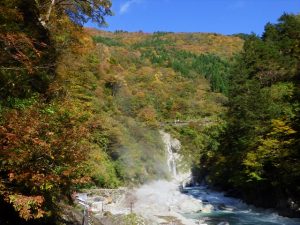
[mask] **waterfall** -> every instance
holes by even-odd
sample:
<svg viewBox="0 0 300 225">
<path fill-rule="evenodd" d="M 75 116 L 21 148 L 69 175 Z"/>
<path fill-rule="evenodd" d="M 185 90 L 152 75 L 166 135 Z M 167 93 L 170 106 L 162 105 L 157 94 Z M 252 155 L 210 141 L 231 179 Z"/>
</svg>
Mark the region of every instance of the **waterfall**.
<svg viewBox="0 0 300 225">
<path fill-rule="evenodd" d="M 126 215 L 132 212 L 144 218 L 146 223 L 154 225 L 163 224 L 204 225 L 213 224 L 224 225 L 245 224 L 274 225 L 300 225 L 300 219 L 292 219 L 279 216 L 274 212 L 269 210 L 256 209 L 255 207 L 249 206 L 237 199 L 224 196 L 224 193 L 218 192 L 214 190 L 210 190 L 208 186 L 203 186 L 185 187 L 184 183 L 190 179 L 191 173 L 184 173 L 184 169 L 180 155 L 180 142 L 164 131 L 160 131 L 161 137 L 165 146 L 166 158 L 166 162 L 173 179 L 167 180 L 156 180 L 135 188 L 131 190 L 123 189 L 120 195 L 115 192 L 106 192 L 111 190 L 104 189 L 104 191 L 101 195 L 98 188 L 96 192 L 92 191 L 88 194 L 79 194 L 77 199 L 87 201 L 91 206 L 91 210 L 94 214 L 96 218 L 103 219 L 103 209 L 120 218 L 120 215 Z M 142 220 L 138 220 L 138 224 L 145 224 Z M 109 221 L 104 217 L 104 221 Z M 114 195 L 106 193 L 115 193 Z"/>
<path fill-rule="evenodd" d="M 175 153 L 174 154 L 173 149 L 179 150 L 180 148 L 180 143 L 177 139 L 173 139 L 170 134 L 167 133 L 163 131 L 160 131 L 160 133 L 162 137 L 163 142 L 164 142 L 167 155 L 167 164 L 170 172 L 175 179 L 177 175 L 177 169 Z"/>
</svg>

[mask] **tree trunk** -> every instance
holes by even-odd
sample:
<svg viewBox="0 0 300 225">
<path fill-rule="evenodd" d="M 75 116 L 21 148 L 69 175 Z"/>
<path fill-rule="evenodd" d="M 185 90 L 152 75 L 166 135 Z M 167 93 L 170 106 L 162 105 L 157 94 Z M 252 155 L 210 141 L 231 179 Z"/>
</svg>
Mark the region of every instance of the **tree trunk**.
<svg viewBox="0 0 300 225">
<path fill-rule="evenodd" d="M 52 8 L 53 8 L 55 4 L 55 0 L 51 0 L 51 3 L 49 7 L 48 11 L 46 15 L 45 22 L 47 23 L 49 20 L 52 10 Z"/>
</svg>

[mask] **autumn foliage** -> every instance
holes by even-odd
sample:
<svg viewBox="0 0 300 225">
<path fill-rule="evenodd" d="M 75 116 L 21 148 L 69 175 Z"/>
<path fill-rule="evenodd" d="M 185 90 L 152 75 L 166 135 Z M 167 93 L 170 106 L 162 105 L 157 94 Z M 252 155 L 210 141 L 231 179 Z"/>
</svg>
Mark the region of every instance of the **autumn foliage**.
<svg viewBox="0 0 300 225">
<path fill-rule="evenodd" d="M 299 189 L 296 183 L 299 178 L 299 93 L 299 17 L 285 16 L 279 25 L 268 25 L 262 38 L 251 35 L 240 37 L 206 33 L 177 34 L 166 32 L 145 33 L 107 32 L 91 29 L 84 29 L 78 25 L 90 19 L 104 25 L 104 15 L 111 15 L 111 1 L 52 1 L 39 1 L 3 0 L 0 4 L 0 205 L 16 215 L 25 224 L 59 218 L 59 202 L 70 202 L 70 194 L 75 190 L 92 187 L 116 188 L 121 185 L 138 184 L 169 176 L 164 148 L 159 131 L 163 128 L 183 143 L 181 153 L 185 165 L 193 167 L 200 177 L 207 177 L 207 182 L 227 188 L 239 188 L 248 193 L 254 193 L 249 190 L 278 190 L 287 195 L 297 199 Z M 264 189 L 254 189 L 258 185 Z"/>
<path fill-rule="evenodd" d="M 53 205 L 50 204 L 63 192 L 68 193 L 72 185 L 84 182 L 83 176 L 78 172 L 82 166 L 81 163 L 85 158 L 85 151 L 84 146 L 79 144 L 86 133 L 85 128 L 76 127 L 70 119 L 64 118 L 64 124 L 57 123 L 54 127 L 55 118 L 40 114 L 36 109 L 31 108 L 22 112 L 14 110 L 6 114 L 3 119 L 7 121 L 0 126 L 1 148 L 1 165 L 0 170 L 2 174 L 7 174 L 1 178 L 1 194 L 6 201 L 13 204 L 14 208 L 19 212 L 21 217 L 25 219 L 29 219 L 42 217 Z M 56 118 L 58 120 L 62 118 Z"/>
</svg>

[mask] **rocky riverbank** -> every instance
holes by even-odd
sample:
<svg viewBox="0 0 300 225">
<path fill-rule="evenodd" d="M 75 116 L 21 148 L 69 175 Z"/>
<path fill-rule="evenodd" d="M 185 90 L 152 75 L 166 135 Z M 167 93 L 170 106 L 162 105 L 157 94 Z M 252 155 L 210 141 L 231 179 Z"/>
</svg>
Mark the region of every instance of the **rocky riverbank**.
<svg viewBox="0 0 300 225">
<path fill-rule="evenodd" d="M 179 181 L 174 179 L 172 181 L 160 180 L 149 183 L 133 189 L 119 188 L 121 189 L 97 189 L 85 190 L 81 193 L 77 193 L 77 198 L 81 199 L 87 204 L 92 215 L 95 220 L 94 224 L 113 225 L 113 224 L 136 225 L 148 224 L 150 225 L 154 224 L 193 225 L 197 224 L 194 219 L 188 219 L 183 216 L 184 213 L 210 212 L 213 208 L 208 204 L 185 194 L 179 191 Z M 77 199 L 77 208 L 82 207 Z"/>
</svg>

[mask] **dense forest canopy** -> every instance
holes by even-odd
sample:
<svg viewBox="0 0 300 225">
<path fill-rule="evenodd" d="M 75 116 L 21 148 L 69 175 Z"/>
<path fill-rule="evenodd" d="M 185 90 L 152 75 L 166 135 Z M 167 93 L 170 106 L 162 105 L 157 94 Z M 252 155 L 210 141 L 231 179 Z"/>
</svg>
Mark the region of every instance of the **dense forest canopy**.
<svg viewBox="0 0 300 225">
<path fill-rule="evenodd" d="M 226 116 L 226 129 L 220 137 L 221 146 L 212 158 L 203 158 L 201 166 L 207 168 L 208 180 L 213 183 L 228 188 L 233 188 L 242 194 L 247 199 L 253 202 L 258 201 L 262 205 L 268 207 L 278 206 L 279 199 L 291 199 L 281 204 L 281 208 L 288 208 L 292 201 L 299 201 L 300 166 L 299 123 L 300 53 L 300 16 L 284 14 L 277 24 L 267 24 L 262 38 L 253 35 L 246 40 L 243 51 L 237 58 L 229 79 L 230 86 L 229 91 L 228 112 Z"/>
<path fill-rule="evenodd" d="M 263 36 L 241 35 L 226 36 L 210 33 L 185 33 L 156 32 L 152 34 L 117 31 L 113 33 L 79 27 L 90 19 L 99 24 L 105 25 L 104 17 L 112 14 L 110 1 L 3 0 L 0 4 L 0 182 L 0 210 L 8 213 L 0 216 L 0 221 L 9 224 L 44 224 L 60 220 L 60 202 L 71 203 L 71 193 L 81 188 L 99 187 L 114 188 L 123 185 L 139 184 L 155 179 L 169 176 L 165 163 L 165 153 L 159 130 L 164 129 L 182 141 L 183 165 L 194 168 L 194 173 L 211 184 L 230 190 L 253 202 L 253 196 L 259 194 L 269 204 L 257 203 L 271 208 L 278 204 L 271 196 L 284 201 L 283 207 L 291 201 L 299 203 L 299 179 L 299 126 L 300 16 L 284 14 L 276 24 L 267 24 Z M 186 126 L 170 126 L 173 120 L 185 121 Z"/>
<path fill-rule="evenodd" d="M 1 163 L 0 170 L 1 178 L 0 182 L 1 210 L 8 213 L 2 216 L 17 220 L 11 223 L 19 223 L 23 221 L 48 217 L 55 217 L 56 202 L 60 195 L 70 193 L 72 186 L 87 182 L 90 178 L 87 171 L 92 165 L 85 163 L 89 157 L 84 140 L 88 139 L 87 126 L 82 123 L 63 106 L 67 93 L 59 83 L 59 75 L 56 70 L 62 56 L 60 49 L 67 46 L 79 44 L 79 34 L 83 31 L 73 23 L 85 22 L 87 18 L 98 19 L 98 23 L 103 23 L 103 16 L 110 13 L 109 9 L 111 5 L 109 1 L 93 1 L 92 5 L 87 1 L 34 1 L 6 0 L 0 2 L 0 24 L 1 28 L 0 35 L 0 88 L 1 92 L 0 107 L 0 155 Z M 26 220 L 19 221 L 13 211 L 18 212 L 19 217 Z M 65 28 L 65 32 L 60 32 L 61 27 Z M 46 12 L 48 19 L 44 20 Z M 107 160 L 104 155 L 103 163 Z"/>
</svg>

